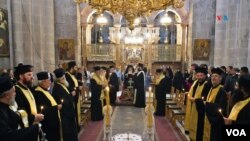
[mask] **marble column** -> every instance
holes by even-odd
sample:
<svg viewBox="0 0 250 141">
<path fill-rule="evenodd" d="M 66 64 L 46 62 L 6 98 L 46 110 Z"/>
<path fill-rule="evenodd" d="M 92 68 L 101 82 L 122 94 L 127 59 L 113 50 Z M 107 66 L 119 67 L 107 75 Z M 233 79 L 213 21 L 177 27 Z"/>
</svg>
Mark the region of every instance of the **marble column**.
<svg viewBox="0 0 250 141">
<path fill-rule="evenodd" d="M 76 2 L 76 6 L 77 20 L 77 40 L 76 55 L 76 61 L 78 65 L 81 64 L 82 66 L 82 59 L 81 48 L 82 50 L 81 45 L 81 18 L 80 9 L 80 5 L 82 2 L 81 0 L 77 0 Z"/>
<path fill-rule="evenodd" d="M 116 44 L 115 48 L 112 49 L 115 51 L 114 57 L 115 56 L 116 58 L 116 62 L 115 60 L 116 67 L 120 67 L 122 63 L 122 58 L 121 56 L 122 50 L 120 42 L 120 37 L 118 35 L 120 32 L 121 25 L 120 24 L 116 24 L 114 25 L 116 37 L 115 40 L 115 46 Z"/>
</svg>

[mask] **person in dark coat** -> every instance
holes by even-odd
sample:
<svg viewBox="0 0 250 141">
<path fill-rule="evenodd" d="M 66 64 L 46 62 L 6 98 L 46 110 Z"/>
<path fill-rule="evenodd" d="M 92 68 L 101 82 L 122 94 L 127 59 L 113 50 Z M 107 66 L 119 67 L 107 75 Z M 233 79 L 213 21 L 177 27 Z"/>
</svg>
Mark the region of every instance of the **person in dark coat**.
<svg viewBox="0 0 250 141">
<path fill-rule="evenodd" d="M 165 109 L 166 99 L 166 95 L 168 91 L 168 88 L 172 89 L 171 88 L 171 85 L 170 87 L 168 86 L 169 84 L 168 79 L 164 76 L 163 71 L 162 69 L 158 69 L 156 70 L 156 74 L 155 91 L 155 97 L 157 101 L 156 108 L 156 110 L 154 114 L 160 116 L 165 116 Z"/>
<path fill-rule="evenodd" d="M 37 141 L 39 132 L 39 125 L 37 124 L 31 125 L 30 127 L 21 129 L 18 127 L 23 127 L 20 116 L 15 112 L 10 109 L 9 107 L 14 101 L 15 103 L 15 95 L 16 95 L 14 86 L 10 79 L 6 77 L 0 77 L 0 133 L 1 141 Z"/>
<path fill-rule="evenodd" d="M 47 72 L 39 72 L 38 74 L 37 72 L 38 86 L 35 88 L 34 95 L 36 102 L 36 104 L 38 108 L 38 112 L 41 113 L 43 113 L 45 116 L 44 120 L 41 122 L 43 126 L 42 127 L 43 131 L 46 133 L 46 139 L 49 141 L 61 141 L 62 139 L 61 126 L 61 122 L 60 113 L 59 111 L 62 107 L 62 103 L 58 104 L 57 103 L 49 92 L 48 90 L 50 86 L 51 82 L 50 78 L 50 74 Z"/>
<path fill-rule="evenodd" d="M 117 95 L 117 91 L 119 90 L 119 80 L 115 72 L 115 68 L 114 66 L 110 66 L 110 72 L 111 74 L 109 80 L 108 84 L 109 82 L 110 94 L 109 92 L 110 96 L 110 104 L 114 104 L 113 105 L 115 104 Z"/>
<path fill-rule="evenodd" d="M 67 87 L 68 85 L 68 83 L 65 77 L 65 73 L 63 69 L 60 68 L 53 71 L 56 77 L 56 82 L 55 82 L 53 90 L 52 95 L 58 104 L 62 104 L 62 108 L 60 111 L 61 121 L 62 125 L 63 139 L 65 141 L 78 141 L 77 134 L 77 127 L 75 110 L 74 105 L 74 99 L 72 95 L 69 91 Z"/>
<path fill-rule="evenodd" d="M 217 141 L 221 141 L 222 139 L 222 135 L 223 117 L 220 115 L 226 115 L 226 111 L 227 103 L 226 93 L 222 85 L 221 84 L 223 71 L 219 68 L 214 68 L 213 70 L 212 68 L 212 73 L 211 78 L 212 86 L 207 95 L 205 99 L 205 103 L 204 108 L 205 112 L 204 129 L 203 136 L 203 140 Z"/>
<path fill-rule="evenodd" d="M 16 102 L 18 106 L 18 110 L 23 110 L 27 113 L 28 117 L 28 121 L 24 123 L 27 128 L 26 124 L 27 122 L 29 127 L 30 126 L 35 123 L 42 121 L 44 119 L 44 115 L 38 113 L 37 111 L 36 102 L 33 95 L 31 87 L 32 86 L 33 78 L 32 66 L 31 65 L 27 65 L 19 64 L 15 69 L 15 73 L 17 76 L 18 83 L 15 85 L 16 91 Z"/>
<path fill-rule="evenodd" d="M 97 67 L 94 67 L 94 71 L 95 71 L 90 81 L 91 91 L 92 96 L 91 97 L 91 120 L 94 121 L 99 121 L 103 119 L 102 107 L 102 103 L 100 97 L 101 99 L 101 94 L 103 90 L 106 86 L 105 87 L 101 77 L 101 68 L 99 66 L 95 66 Z"/>
<path fill-rule="evenodd" d="M 143 64 L 139 63 L 137 66 L 137 70 L 138 70 L 137 74 L 135 76 L 135 88 L 134 105 L 135 107 L 144 108 L 146 105 L 146 99 L 144 85 L 145 87 L 145 74 L 143 70 Z"/>
<path fill-rule="evenodd" d="M 239 82 L 239 89 L 241 93 L 239 93 L 239 98 L 235 104 L 234 105 L 228 117 L 224 117 L 225 126 L 226 125 L 245 125 L 245 127 L 250 126 L 250 76 L 241 76 L 239 79 L 238 84 Z"/>
<path fill-rule="evenodd" d="M 71 95 L 73 96 L 74 100 L 75 109 L 77 125 L 79 131 L 80 127 L 81 113 L 80 100 L 80 91 L 78 81 L 76 77 L 77 71 L 77 66 L 75 61 L 71 61 L 69 62 L 68 63 L 68 67 L 67 71 L 68 70 L 65 74 L 65 77 L 69 85 L 68 84 L 68 89 Z"/>
</svg>

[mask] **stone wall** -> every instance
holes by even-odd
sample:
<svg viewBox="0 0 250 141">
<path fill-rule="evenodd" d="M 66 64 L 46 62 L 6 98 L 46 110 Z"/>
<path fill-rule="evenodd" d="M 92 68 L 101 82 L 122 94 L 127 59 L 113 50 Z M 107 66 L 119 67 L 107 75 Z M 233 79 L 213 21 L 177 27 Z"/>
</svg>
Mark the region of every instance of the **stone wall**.
<svg viewBox="0 0 250 141">
<path fill-rule="evenodd" d="M 249 39 L 250 39 L 249 35 L 250 9 L 249 10 L 250 4 L 250 0 L 218 0 L 217 3 L 216 11 L 216 15 L 221 16 L 222 16 L 222 20 L 216 20 L 215 35 L 215 50 L 214 57 L 215 55 L 214 62 L 215 66 L 224 65 L 228 66 L 229 65 L 238 66 L 236 67 L 246 66 L 250 67 L 250 44 Z"/>
<path fill-rule="evenodd" d="M 12 16 L 13 38 L 14 60 L 14 64 L 16 65 L 19 63 L 30 64 L 34 65 L 35 71 L 47 70 L 52 71 L 55 67 L 55 56 L 54 33 L 54 2 L 51 0 L 26 0 L 18 1 L 14 0 L 16 1 L 11 1 L 12 11 Z"/>
<path fill-rule="evenodd" d="M 189 56 L 189 62 L 201 64 L 201 63 L 205 63 L 209 65 L 212 65 L 213 63 L 213 55 L 215 28 L 215 16 L 216 4 L 216 0 L 192 0 L 194 1 L 190 1 L 190 6 L 189 33 L 189 41 L 188 39 L 189 44 L 188 48 L 189 48 L 188 52 Z M 209 60 L 193 60 L 193 53 L 194 41 L 196 39 L 209 39 L 211 40 L 210 49 L 210 53 Z"/>
<path fill-rule="evenodd" d="M 76 7 L 76 3 L 72 0 L 55 0 L 55 38 L 56 56 L 56 61 L 57 65 L 59 63 L 65 62 L 65 60 L 59 60 L 58 40 L 59 39 L 74 39 L 75 51 L 76 57 L 78 57 L 77 54 L 78 54 L 77 49 L 77 20 Z"/>
</svg>

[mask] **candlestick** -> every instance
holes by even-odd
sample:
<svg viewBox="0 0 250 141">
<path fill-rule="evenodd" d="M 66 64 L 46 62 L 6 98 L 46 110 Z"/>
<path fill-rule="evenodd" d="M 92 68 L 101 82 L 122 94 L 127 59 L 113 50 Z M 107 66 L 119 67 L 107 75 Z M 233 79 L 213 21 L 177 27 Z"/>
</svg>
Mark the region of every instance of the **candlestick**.
<svg viewBox="0 0 250 141">
<path fill-rule="evenodd" d="M 104 89 L 106 89 L 106 96 L 105 97 L 106 101 L 106 105 L 110 105 L 110 101 L 109 92 L 109 87 L 108 86 Z"/>
<path fill-rule="evenodd" d="M 41 110 L 41 114 L 44 108 L 42 105 L 40 108 Z"/>
</svg>

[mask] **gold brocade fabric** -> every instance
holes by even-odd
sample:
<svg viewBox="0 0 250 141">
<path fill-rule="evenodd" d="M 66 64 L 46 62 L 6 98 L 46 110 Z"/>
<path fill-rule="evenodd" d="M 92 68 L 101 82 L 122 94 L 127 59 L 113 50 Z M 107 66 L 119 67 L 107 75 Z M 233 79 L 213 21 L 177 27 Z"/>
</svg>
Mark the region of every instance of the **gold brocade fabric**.
<svg viewBox="0 0 250 141">
<path fill-rule="evenodd" d="M 69 75 L 73 81 L 74 82 L 74 86 L 77 87 L 78 87 L 78 82 L 74 75 L 70 74 L 72 73 L 67 72 L 68 75 L 69 73 Z"/>
<path fill-rule="evenodd" d="M 193 101 L 191 107 L 190 111 L 190 115 L 192 118 L 191 117 L 189 122 L 191 126 L 192 124 L 192 126 L 189 127 L 189 136 L 191 140 L 196 140 L 197 129 L 198 119 L 198 113 L 196 107 L 196 103 L 194 102 Z M 207 83 L 205 82 L 201 85 L 198 84 L 198 86 L 195 93 L 194 98 L 197 99 L 201 98 L 201 96 L 204 86 Z"/>
<path fill-rule="evenodd" d="M 29 89 L 25 90 L 27 89 L 24 89 L 18 85 L 16 85 L 23 93 L 26 98 L 27 99 L 31 109 L 31 113 L 32 115 L 36 115 L 37 113 L 37 109 L 35 100 L 30 90 Z"/>
<path fill-rule="evenodd" d="M 206 115 L 205 114 L 204 125 L 204 130 L 203 137 L 203 141 L 210 141 L 211 127 L 211 125 Z M 220 84 L 219 86 L 218 86 L 215 88 L 211 88 L 207 97 L 206 101 L 212 103 L 214 103 L 216 98 L 219 91 L 222 87 Z"/>
<path fill-rule="evenodd" d="M 190 116 L 191 112 L 191 101 L 189 100 L 187 100 L 186 107 L 185 122 L 184 127 L 185 131 L 189 131 L 190 124 L 189 120 L 190 122 L 190 118 L 191 114 Z M 191 87 L 188 93 L 188 96 L 191 96 L 193 93 L 193 89 L 196 84 L 198 81 L 195 81 Z"/>
<path fill-rule="evenodd" d="M 250 97 L 246 99 L 238 102 L 234 105 L 232 109 L 228 118 L 234 121 L 236 121 L 237 118 L 239 113 L 250 101 Z"/>
<path fill-rule="evenodd" d="M 155 85 L 159 85 L 160 82 L 162 82 L 160 81 L 166 77 L 162 74 L 158 77 L 160 78 L 156 78 L 155 83 Z"/>
</svg>

